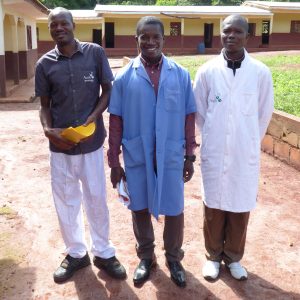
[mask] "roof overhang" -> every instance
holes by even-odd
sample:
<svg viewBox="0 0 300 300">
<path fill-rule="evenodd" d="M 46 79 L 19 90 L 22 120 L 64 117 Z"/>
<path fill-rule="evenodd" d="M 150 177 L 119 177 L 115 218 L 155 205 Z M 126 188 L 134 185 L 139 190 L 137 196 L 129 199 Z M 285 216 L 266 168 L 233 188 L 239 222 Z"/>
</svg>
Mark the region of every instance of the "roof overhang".
<svg viewBox="0 0 300 300">
<path fill-rule="evenodd" d="M 49 11 L 47 7 L 43 5 L 40 1 L 36 0 L 3 0 L 3 7 L 8 9 L 9 10 L 20 14 L 25 15 L 36 18 L 48 15 Z"/>
<path fill-rule="evenodd" d="M 94 10 L 69 10 L 71 13 L 73 17 L 74 23 L 97 23 L 102 22 L 103 18 L 97 14 Z M 43 18 L 38 18 L 37 21 L 39 23 L 46 23 L 48 22 L 48 18 L 46 17 L 41 17 Z"/>
<path fill-rule="evenodd" d="M 300 2 L 278 2 L 258 1 L 246 1 L 241 5 L 243 6 L 254 7 L 262 9 L 268 10 L 273 13 L 299 13 L 300 11 Z"/>
<path fill-rule="evenodd" d="M 127 5 L 101 5 L 97 4 L 95 8 L 95 12 L 104 17 L 122 16 L 123 15 L 138 16 L 152 15 L 165 16 L 177 18 L 198 18 L 210 16 L 226 16 L 232 14 L 238 14 L 250 16 L 271 16 L 273 15 L 270 11 L 258 8 L 246 6 L 149 6 Z"/>
</svg>

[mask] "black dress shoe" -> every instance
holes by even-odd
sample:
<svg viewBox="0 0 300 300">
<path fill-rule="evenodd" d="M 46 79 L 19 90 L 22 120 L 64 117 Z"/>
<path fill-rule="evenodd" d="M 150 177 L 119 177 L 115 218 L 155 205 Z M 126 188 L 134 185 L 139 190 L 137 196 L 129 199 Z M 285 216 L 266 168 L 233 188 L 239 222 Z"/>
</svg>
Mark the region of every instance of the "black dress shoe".
<svg viewBox="0 0 300 300">
<path fill-rule="evenodd" d="M 61 283 L 71 278 L 76 271 L 89 265 L 90 265 L 90 259 L 88 253 L 83 257 L 81 258 L 74 258 L 69 255 L 68 254 L 62 262 L 59 268 L 54 272 L 53 277 L 55 282 L 57 283 Z"/>
<path fill-rule="evenodd" d="M 177 286 L 181 287 L 185 287 L 186 285 L 186 278 L 185 271 L 183 267 L 180 262 L 176 261 L 168 261 L 167 260 L 166 265 L 169 269 L 170 270 L 171 278 L 175 283 Z"/>
<path fill-rule="evenodd" d="M 147 280 L 149 278 L 151 269 L 152 268 L 156 265 L 156 259 L 141 259 L 141 260 L 134 272 L 133 279 L 134 284 L 141 284 Z"/>
<path fill-rule="evenodd" d="M 127 276 L 126 271 L 124 267 L 114 255 L 113 257 L 106 259 L 95 256 L 93 260 L 94 265 L 100 269 L 101 269 L 105 270 L 107 274 L 116 279 L 125 279 Z"/>
</svg>

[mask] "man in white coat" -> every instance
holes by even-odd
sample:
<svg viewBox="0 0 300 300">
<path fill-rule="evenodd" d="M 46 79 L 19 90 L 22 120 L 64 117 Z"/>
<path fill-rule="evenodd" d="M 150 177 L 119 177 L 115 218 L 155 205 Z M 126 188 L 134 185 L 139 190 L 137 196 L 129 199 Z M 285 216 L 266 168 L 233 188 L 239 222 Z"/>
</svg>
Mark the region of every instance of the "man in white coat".
<svg viewBox="0 0 300 300">
<path fill-rule="evenodd" d="M 216 279 L 219 274 L 220 264 L 223 260 L 236 280 L 247 280 L 247 270 L 238 262 L 243 258 L 248 223 L 250 211 L 255 208 L 258 189 L 260 162 L 260 143 L 263 138 L 272 115 L 274 105 L 272 79 L 269 69 L 262 63 L 250 57 L 244 48 L 248 38 L 248 24 L 245 18 L 239 15 L 230 15 L 223 22 L 221 32 L 221 40 L 223 47 L 220 55 L 199 68 L 194 83 L 194 91 L 197 107 L 196 121 L 201 131 L 202 140 L 201 151 L 201 165 L 204 201 L 204 235 L 207 260 L 202 270 L 204 278 L 211 280 Z"/>
</svg>

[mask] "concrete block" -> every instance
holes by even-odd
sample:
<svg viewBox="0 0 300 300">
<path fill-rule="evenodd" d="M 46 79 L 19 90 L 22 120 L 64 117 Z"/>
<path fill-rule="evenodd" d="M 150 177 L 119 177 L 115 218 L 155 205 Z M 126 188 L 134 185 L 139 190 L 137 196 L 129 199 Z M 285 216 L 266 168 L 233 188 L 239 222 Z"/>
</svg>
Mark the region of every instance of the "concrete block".
<svg viewBox="0 0 300 300">
<path fill-rule="evenodd" d="M 281 138 L 283 134 L 283 125 L 281 121 L 274 119 L 272 119 L 268 127 L 267 132 L 269 134 L 273 136 L 274 137 Z"/>
<path fill-rule="evenodd" d="M 291 146 L 287 143 L 275 140 L 274 143 L 274 156 L 288 163 L 289 163 L 289 159 L 290 151 Z"/>
<path fill-rule="evenodd" d="M 299 137 L 296 133 L 292 132 L 291 132 L 284 134 L 282 138 L 282 140 L 297 148 L 298 147 L 298 143 Z"/>
<path fill-rule="evenodd" d="M 291 146 L 290 153 L 290 164 L 296 168 L 296 169 L 300 170 L 300 149 L 299 149 L 292 147 Z"/>
<path fill-rule="evenodd" d="M 267 136 L 266 134 L 262 141 L 261 148 L 263 151 L 269 154 L 273 155 L 274 153 L 274 140 L 272 136 L 267 134 Z"/>
<path fill-rule="evenodd" d="M 300 139 L 299 135 L 294 132 L 292 132 L 288 134 L 287 138 L 287 142 L 291 145 L 297 148 L 298 147 L 299 139 Z"/>
</svg>

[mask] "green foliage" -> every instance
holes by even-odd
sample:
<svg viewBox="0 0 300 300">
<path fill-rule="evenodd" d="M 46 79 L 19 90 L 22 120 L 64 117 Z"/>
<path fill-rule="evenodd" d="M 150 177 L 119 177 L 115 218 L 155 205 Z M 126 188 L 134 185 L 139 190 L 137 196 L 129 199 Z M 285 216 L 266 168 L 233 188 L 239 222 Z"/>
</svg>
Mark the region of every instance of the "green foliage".
<svg viewBox="0 0 300 300">
<path fill-rule="evenodd" d="M 105 5 L 109 4 L 122 5 L 155 5 L 156 1 L 154 0 L 101 0 L 99 1 L 95 0 L 41 0 L 42 3 L 49 8 L 52 8 L 60 6 L 69 9 L 94 9 L 97 3 Z"/>
<path fill-rule="evenodd" d="M 211 4 L 215 6 L 230 6 L 228 5 L 235 6 L 240 6 L 238 5 L 242 4 L 243 0 L 212 0 L 212 3 Z"/>
<path fill-rule="evenodd" d="M 280 55 L 276 56 L 262 56 L 256 57 L 263 62 L 271 69 L 272 73 L 274 87 L 275 103 L 275 108 L 282 111 L 295 115 L 300 117 L 300 103 L 298 97 L 300 94 L 300 55 Z"/>
<path fill-rule="evenodd" d="M 108 4 L 115 5 L 155 5 L 156 1 L 154 0 L 126 0 L 100 0 L 99 3 L 99 4 L 108 5 Z"/>
<path fill-rule="evenodd" d="M 211 0 L 201 0 L 203 1 L 195 0 L 157 0 L 156 3 L 156 5 L 161 6 L 187 6 L 204 5 L 209 5 L 211 4 Z"/>
<path fill-rule="evenodd" d="M 199 66 L 200 66 L 205 63 L 208 59 L 209 58 L 205 57 L 199 55 L 197 56 L 183 56 L 173 57 L 174 60 L 181 65 L 186 68 L 189 71 L 192 81 L 195 77 L 196 71 L 198 70 Z"/>
<path fill-rule="evenodd" d="M 156 5 L 161 6 L 173 6 L 177 5 L 177 2 L 179 1 L 175 0 L 157 0 L 156 3 Z"/>
<path fill-rule="evenodd" d="M 71 0 L 73 1 L 67 0 L 40 0 L 45 6 L 51 9 L 57 7 L 63 7 L 69 9 L 94 9 L 97 3 L 97 0 Z"/>
<path fill-rule="evenodd" d="M 256 58 L 266 64 L 271 70 L 273 79 L 275 103 L 275 108 L 293 115 L 300 117 L 300 101 L 298 100 L 300 93 L 300 55 L 277 55 L 273 56 L 267 55 L 258 55 Z M 194 79 L 197 69 L 206 61 L 211 58 L 209 57 L 197 55 L 198 56 L 191 56 L 173 57 L 175 61 L 187 68 L 191 75 L 191 78 Z"/>
<path fill-rule="evenodd" d="M 242 2 L 242 0 L 98 0 L 100 1 L 94 0 L 40 0 L 44 5 L 51 9 L 59 6 L 64 7 L 68 9 L 94 9 L 97 3 L 105 5 L 111 4 L 118 5 L 148 5 L 169 6 L 192 6 L 199 5 L 197 6 L 206 5 L 240 5 Z"/>
</svg>

